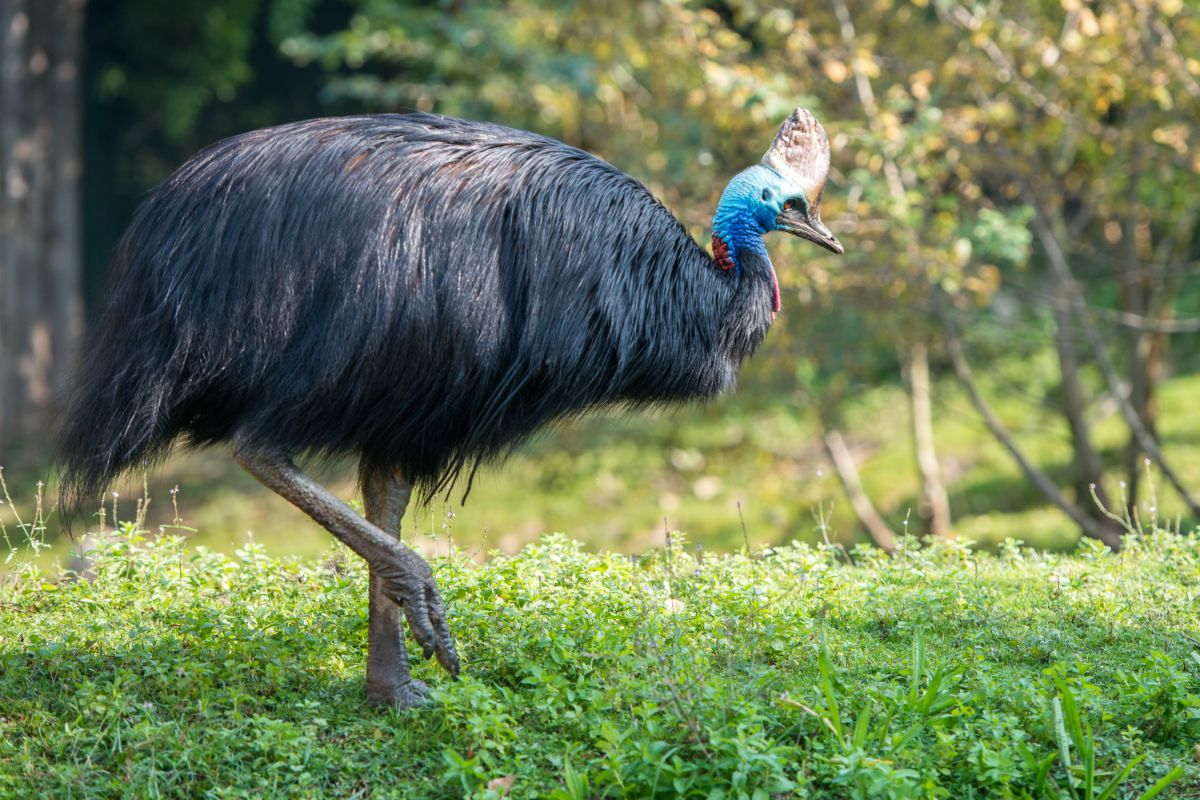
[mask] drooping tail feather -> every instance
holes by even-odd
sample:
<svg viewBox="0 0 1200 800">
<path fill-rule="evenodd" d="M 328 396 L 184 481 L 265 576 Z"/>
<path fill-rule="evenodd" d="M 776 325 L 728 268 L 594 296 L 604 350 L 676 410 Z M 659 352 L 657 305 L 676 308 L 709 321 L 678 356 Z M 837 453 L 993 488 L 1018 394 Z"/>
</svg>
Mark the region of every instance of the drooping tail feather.
<svg viewBox="0 0 1200 800">
<path fill-rule="evenodd" d="M 156 460 L 165 453 L 171 441 L 156 434 L 161 422 L 136 370 L 119 370 L 118 374 L 110 376 L 102 375 L 102 368 L 115 366 L 112 359 L 99 357 L 83 370 L 67 415 L 61 424 L 58 440 L 60 479 L 60 511 L 68 518 L 84 508 L 94 508 L 109 485 L 124 472 L 138 464 Z"/>
<path fill-rule="evenodd" d="M 152 463 L 165 455 L 177 431 L 171 419 L 179 384 L 177 342 L 164 325 L 170 315 L 154 314 L 153 274 L 137 261 L 147 258 L 140 233 L 145 228 L 135 221 L 119 245 L 111 267 L 112 282 L 103 309 L 90 335 L 91 342 L 76 370 L 64 417 L 57 430 L 57 451 L 60 486 L 59 508 L 66 519 L 99 503 L 103 492 L 123 473 L 142 464 Z"/>
</svg>

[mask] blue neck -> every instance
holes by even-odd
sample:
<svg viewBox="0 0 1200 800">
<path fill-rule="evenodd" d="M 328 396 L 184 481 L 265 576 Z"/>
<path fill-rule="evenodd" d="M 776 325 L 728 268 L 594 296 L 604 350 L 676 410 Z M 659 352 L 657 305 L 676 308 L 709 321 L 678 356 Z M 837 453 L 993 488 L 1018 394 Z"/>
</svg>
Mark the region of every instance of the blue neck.
<svg viewBox="0 0 1200 800">
<path fill-rule="evenodd" d="M 713 235 L 725 244 L 736 274 L 740 276 L 739 252 L 748 251 L 767 259 L 768 253 L 761 237 L 774 228 L 774 216 L 777 212 L 770 203 L 764 204 L 760 196 L 764 187 L 774 187 L 779 181 L 779 177 L 764 167 L 757 165 L 740 173 L 731 180 L 722 195 L 713 219 Z"/>
</svg>

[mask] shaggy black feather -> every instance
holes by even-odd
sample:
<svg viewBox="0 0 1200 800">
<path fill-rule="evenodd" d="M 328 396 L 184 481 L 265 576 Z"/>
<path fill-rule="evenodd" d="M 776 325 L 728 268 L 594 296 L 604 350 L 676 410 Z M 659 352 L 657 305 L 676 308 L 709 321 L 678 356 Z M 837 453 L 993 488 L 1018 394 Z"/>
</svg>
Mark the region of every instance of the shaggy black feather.
<svg viewBox="0 0 1200 800">
<path fill-rule="evenodd" d="M 737 368 L 762 340 L 772 320 L 772 272 L 763 258 L 745 252 L 740 277 L 721 270 L 642 184 L 600 159 L 551 139 L 501 126 L 416 114 L 320 119 L 250 132 L 215 144 L 186 163 L 145 200 L 115 252 L 106 302 L 79 372 L 59 442 L 65 506 L 91 502 L 124 470 L 162 457 L 179 436 L 196 446 L 237 439 L 317 456 L 355 455 L 398 468 L 427 495 L 448 486 L 462 471 L 502 457 L 539 427 L 595 407 L 706 399 L 733 386 Z"/>
</svg>

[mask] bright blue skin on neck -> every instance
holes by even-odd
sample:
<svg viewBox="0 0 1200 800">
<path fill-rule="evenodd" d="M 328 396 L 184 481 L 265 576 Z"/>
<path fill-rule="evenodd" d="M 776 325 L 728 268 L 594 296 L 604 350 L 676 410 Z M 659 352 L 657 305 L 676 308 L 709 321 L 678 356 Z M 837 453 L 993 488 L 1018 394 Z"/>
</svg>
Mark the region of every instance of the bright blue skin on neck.
<svg viewBox="0 0 1200 800">
<path fill-rule="evenodd" d="M 776 220 L 787 200 L 792 199 L 803 205 L 807 204 L 802 190 L 762 164 L 751 167 L 736 175 L 724 189 L 713 219 L 713 234 L 726 243 L 735 267 L 735 273 L 740 275 L 738 252 L 743 250 L 752 252 L 767 260 L 768 255 L 761 236 L 778 228 Z"/>
</svg>

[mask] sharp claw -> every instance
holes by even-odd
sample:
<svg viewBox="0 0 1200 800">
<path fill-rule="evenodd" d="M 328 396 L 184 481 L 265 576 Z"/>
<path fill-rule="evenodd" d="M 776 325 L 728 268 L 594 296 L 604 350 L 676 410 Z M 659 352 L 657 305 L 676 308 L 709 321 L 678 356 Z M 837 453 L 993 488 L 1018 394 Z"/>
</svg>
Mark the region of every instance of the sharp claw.
<svg viewBox="0 0 1200 800">
<path fill-rule="evenodd" d="M 439 638 L 430 622 L 427 606 L 424 602 L 415 602 L 405 605 L 406 616 L 415 639 L 422 649 L 423 657 L 428 659 L 434 656 L 439 648 Z"/>
<path fill-rule="evenodd" d="M 411 592 L 389 593 L 393 600 L 399 603 L 403 609 L 414 639 L 420 645 L 424 659 L 436 658 L 438 664 L 457 680 L 461 668 L 454 642 L 447 620 L 443 601 L 431 576 L 423 580 L 412 582 L 418 584 L 417 597 Z"/>
<path fill-rule="evenodd" d="M 437 588 L 431 585 L 427 594 L 430 622 L 437 635 L 439 642 L 437 653 L 438 663 L 450 673 L 452 677 L 457 678 L 460 668 L 455 646 L 446 617 L 444 604 Z"/>
<path fill-rule="evenodd" d="M 451 643 L 449 647 L 444 646 L 439 648 L 437 654 L 438 658 L 438 662 L 451 676 L 455 680 L 458 678 L 460 670 L 460 663 Z"/>
</svg>

